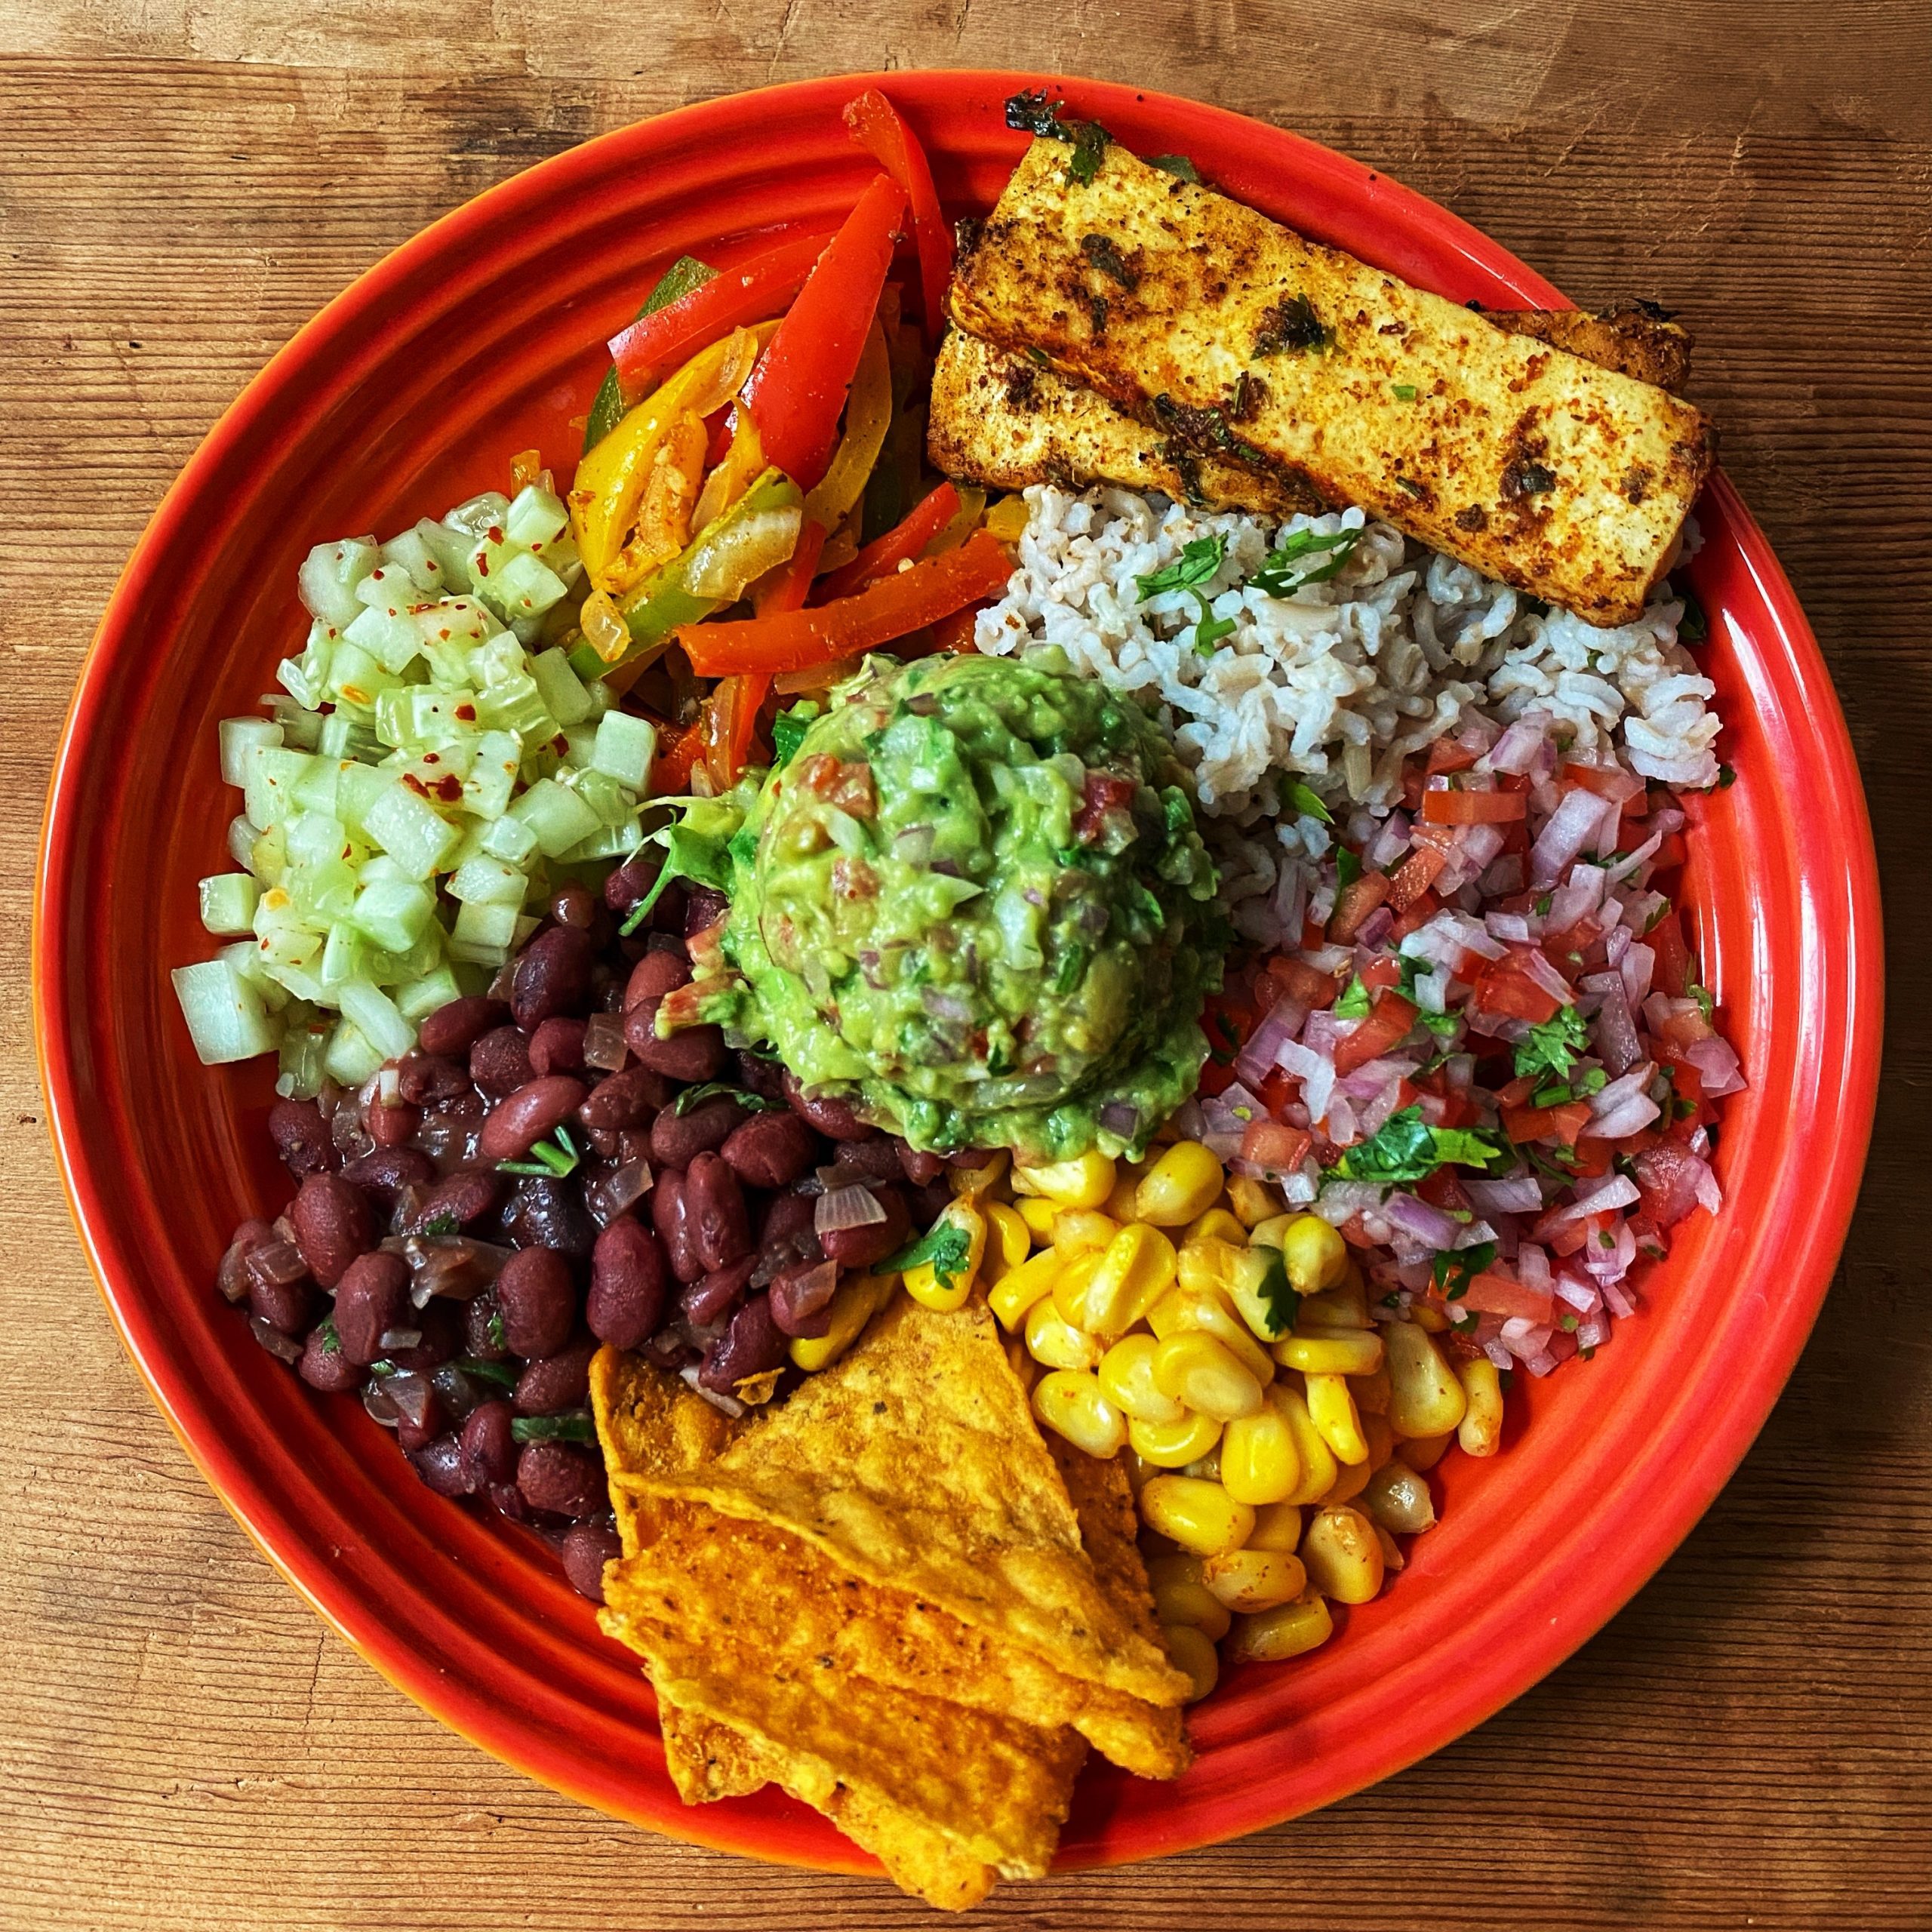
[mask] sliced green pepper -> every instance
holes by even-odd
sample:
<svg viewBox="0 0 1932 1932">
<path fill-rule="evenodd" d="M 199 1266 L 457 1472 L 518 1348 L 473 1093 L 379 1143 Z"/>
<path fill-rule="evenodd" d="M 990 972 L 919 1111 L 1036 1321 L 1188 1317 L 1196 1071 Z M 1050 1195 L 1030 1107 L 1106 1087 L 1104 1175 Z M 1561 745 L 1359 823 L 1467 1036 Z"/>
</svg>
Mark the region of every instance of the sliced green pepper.
<svg viewBox="0 0 1932 1932">
<path fill-rule="evenodd" d="M 687 255 L 678 257 L 653 288 L 638 313 L 638 320 L 657 312 L 715 278 L 715 272 L 697 259 Z M 626 405 L 614 363 L 607 373 L 586 416 L 583 453 L 586 454 L 611 431 L 626 413 Z"/>
</svg>

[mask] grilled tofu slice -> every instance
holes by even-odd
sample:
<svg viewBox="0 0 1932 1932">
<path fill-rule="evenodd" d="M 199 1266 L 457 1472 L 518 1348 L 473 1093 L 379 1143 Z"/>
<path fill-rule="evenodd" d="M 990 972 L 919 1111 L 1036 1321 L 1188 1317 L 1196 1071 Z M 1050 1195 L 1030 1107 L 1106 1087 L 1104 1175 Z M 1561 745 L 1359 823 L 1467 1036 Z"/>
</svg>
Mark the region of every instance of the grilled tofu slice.
<svg viewBox="0 0 1932 1932">
<path fill-rule="evenodd" d="M 1591 362 L 1681 396 L 1687 379 L 1693 340 L 1689 331 L 1641 303 L 1631 302 L 1599 312 L 1576 310 L 1484 311 L 1490 321 L 1512 334 L 1533 337 Z"/>
<path fill-rule="evenodd" d="M 1051 366 L 1204 455 L 1234 460 L 1327 503 L 1358 503 L 1429 545 L 1599 625 L 1632 620 L 1671 560 L 1683 521 L 1714 460 L 1715 431 L 1703 414 L 1653 385 L 1598 367 L 1309 241 L 1215 192 L 1175 179 L 1109 143 L 1086 181 L 1072 178 L 1069 143 L 1037 137 L 954 275 L 949 309 L 958 326 L 1013 352 L 1038 352 Z"/>
</svg>

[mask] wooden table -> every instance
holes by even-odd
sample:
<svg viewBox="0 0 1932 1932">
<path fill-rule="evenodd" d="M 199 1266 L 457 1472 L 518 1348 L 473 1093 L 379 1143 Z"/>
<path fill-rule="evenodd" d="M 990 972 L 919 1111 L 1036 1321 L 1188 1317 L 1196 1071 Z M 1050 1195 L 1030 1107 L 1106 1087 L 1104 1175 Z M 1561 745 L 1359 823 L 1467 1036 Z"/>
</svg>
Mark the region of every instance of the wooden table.
<svg viewBox="0 0 1932 1932">
<path fill-rule="evenodd" d="M 176 1928 L 871 1927 L 928 1922 L 881 1883 L 821 1879 L 681 1847 L 587 1814 L 488 1760 L 407 1703 L 331 1635 L 249 1546 L 171 1441 L 111 1333 L 69 1228 L 45 1141 L 24 987 L 38 801 L 66 700 L 113 574 L 167 485 L 216 415 L 292 329 L 382 253 L 464 197 L 585 137 L 691 100 L 843 66 L 1023 65 L 1134 80 L 1220 100 L 1348 150 L 1452 205 L 1586 302 L 1629 291 L 1680 307 L 1699 334 L 1696 392 L 1723 423 L 1726 460 L 1795 578 L 1837 675 L 1864 766 L 1892 898 L 1890 1075 L 1860 1216 L 1835 1293 L 1785 1400 L 1721 1501 L 1655 1582 L 1581 1654 L 1480 1731 L 1407 1774 L 1318 1817 L 1199 1856 L 998 1894 L 983 1915 L 1008 1924 L 1131 1927 L 1924 1927 L 1932 1924 L 1932 1349 L 1928 1327 L 1927 795 L 1932 697 L 1932 26 L 1906 4 L 1555 0 L 1546 6 L 1023 4 L 1023 0 L 715 0 L 571 6 L 540 0 L 0 0 L 0 731 L 14 811 L 5 818 L 0 1115 L 0 1922 L 11 1932 Z"/>
</svg>

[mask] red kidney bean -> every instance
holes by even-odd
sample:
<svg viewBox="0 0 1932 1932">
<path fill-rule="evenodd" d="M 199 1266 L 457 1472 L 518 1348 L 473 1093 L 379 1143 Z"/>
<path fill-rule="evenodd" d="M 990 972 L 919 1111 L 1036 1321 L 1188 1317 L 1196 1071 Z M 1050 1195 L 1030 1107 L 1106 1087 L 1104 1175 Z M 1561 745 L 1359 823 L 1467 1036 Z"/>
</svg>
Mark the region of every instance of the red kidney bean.
<svg viewBox="0 0 1932 1932">
<path fill-rule="evenodd" d="M 798 1265 L 780 1272 L 771 1282 L 768 1297 L 774 1321 L 783 1333 L 792 1337 L 817 1339 L 830 1332 L 829 1305 L 837 1286 L 837 1273 L 823 1263 Z"/>
<path fill-rule="evenodd" d="M 451 1360 L 460 1350 L 465 1327 L 460 1305 L 441 1297 L 432 1300 L 396 1325 L 418 1328 L 422 1339 L 410 1346 L 388 1348 L 385 1355 L 400 1369 L 426 1374 Z"/>
<path fill-rule="evenodd" d="M 546 1137 L 574 1115 L 588 1096 L 583 1082 L 568 1075 L 552 1075 L 531 1079 L 499 1104 L 485 1121 L 478 1142 L 479 1156 L 488 1161 L 521 1160 L 537 1141 Z"/>
<path fill-rule="evenodd" d="M 448 1232 L 462 1229 L 484 1218 L 500 1204 L 505 1189 L 503 1177 L 493 1169 L 463 1168 L 436 1180 L 423 1192 L 403 1232 Z"/>
<path fill-rule="evenodd" d="M 814 1227 L 815 1200 L 794 1192 L 775 1195 L 767 1208 L 759 1231 L 758 1253 L 752 1285 L 765 1286 L 779 1272 L 798 1261 L 816 1262 L 826 1258 Z"/>
<path fill-rule="evenodd" d="M 658 1174 L 649 1196 L 653 1226 L 663 1244 L 673 1274 L 681 1284 L 696 1282 L 708 1271 L 697 1252 L 685 1200 L 685 1176 L 679 1171 L 669 1171 Z"/>
<path fill-rule="evenodd" d="M 621 1136 L 618 1129 L 598 1127 L 586 1127 L 583 1134 L 590 1148 L 606 1161 L 615 1164 L 618 1162 Z"/>
<path fill-rule="evenodd" d="M 324 1287 L 334 1287 L 340 1281 L 351 1261 L 375 1244 L 374 1217 L 368 1195 L 337 1174 L 318 1172 L 306 1176 L 288 1212 L 294 1238 L 315 1280 Z"/>
<path fill-rule="evenodd" d="M 707 1349 L 699 1372 L 700 1385 L 716 1392 L 730 1392 L 738 1381 L 780 1367 L 788 1358 L 788 1341 L 776 1323 L 767 1297 L 761 1294 L 748 1302 L 733 1318 L 728 1331 Z"/>
<path fill-rule="evenodd" d="M 518 1378 L 512 1396 L 514 1406 L 520 1415 L 549 1415 L 583 1408 L 588 1401 L 589 1366 L 598 1343 L 586 1336 L 574 1341 L 552 1355 L 529 1363 Z"/>
<path fill-rule="evenodd" d="M 657 901 L 648 922 L 653 935 L 681 936 L 684 930 L 684 921 L 688 895 L 682 881 L 673 881 L 666 887 Z"/>
<path fill-rule="evenodd" d="M 838 1173 L 840 1185 L 857 1182 L 869 1184 L 900 1182 L 903 1177 L 895 1144 L 883 1136 L 862 1142 L 841 1143 L 836 1149 L 833 1164 Z"/>
<path fill-rule="evenodd" d="M 293 1178 L 299 1181 L 311 1173 L 331 1171 L 340 1164 L 340 1153 L 335 1146 L 329 1124 L 313 1100 L 278 1100 L 270 1110 L 267 1126 L 278 1154 Z"/>
<path fill-rule="evenodd" d="M 747 1118 L 746 1109 L 731 1098 L 722 1096 L 703 1103 L 681 1115 L 675 1108 L 666 1109 L 657 1115 L 651 1129 L 651 1158 L 657 1165 L 685 1168 L 700 1152 L 713 1152 L 722 1147 L 739 1124 Z"/>
<path fill-rule="evenodd" d="M 216 1286 L 225 1300 L 238 1305 L 248 1299 L 252 1278 L 248 1261 L 256 1251 L 272 1244 L 293 1247 L 293 1243 L 283 1244 L 268 1222 L 254 1217 L 242 1222 L 235 1230 L 217 1269 Z M 300 1263 L 299 1249 L 295 1251 L 296 1261 Z M 306 1274 L 306 1262 L 300 1264 Z"/>
<path fill-rule="evenodd" d="M 414 1419 L 407 1413 L 398 1415 L 396 1439 L 405 1454 L 423 1449 L 451 1426 L 452 1420 L 437 1391 L 425 1385 L 419 1419 Z"/>
<path fill-rule="evenodd" d="M 579 1260 L 589 1257 L 598 1229 L 586 1205 L 580 1186 L 574 1177 L 529 1177 L 520 1180 L 506 1216 L 511 1239 L 518 1247 L 540 1244 Z"/>
<path fill-rule="evenodd" d="M 720 890 L 705 885 L 688 888 L 688 897 L 682 930 L 687 940 L 712 928 L 729 912 L 730 903 L 728 896 Z"/>
<path fill-rule="evenodd" d="M 506 1263 L 495 1283 L 494 1294 L 508 1351 L 531 1360 L 550 1356 L 564 1346 L 575 1328 L 578 1309 L 577 1287 L 572 1270 L 563 1256 L 546 1247 L 532 1246 L 521 1248 Z"/>
<path fill-rule="evenodd" d="M 475 1085 L 492 1096 L 509 1095 L 533 1078 L 525 1036 L 513 1026 L 503 1026 L 485 1034 L 472 1048 L 469 1063 L 470 1077 Z"/>
<path fill-rule="evenodd" d="M 381 1337 L 392 1328 L 414 1324 L 409 1296 L 410 1270 L 401 1256 L 379 1250 L 358 1257 L 343 1275 L 337 1292 L 334 1319 L 342 1353 L 351 1361 L 365 1367 L 385 1355 Z"/>
<path fill-rule="evenodd" d="M 534 1072 L 540 1077 L 557 1073 L 581 1073 L 585 1068 L 584 1049 L 586 1023 L 580 1019 L 557 1016 L 543 1021 L 533 1032 L 528 1051 Z"/>
<path fill-rule="evenodd" d="M 281 1334 L 292 1337 L 303 1336 L 313 1319 L 315 1291 L 306 1277 L 290 1282 L 251 1278 L 248 1284 L 247 1300 L 251 1314 Z"/>
<path fill-rule="evenodd" d="M 586 1320 L 592 1334 L 601 1341 L 624 1350 L 637 1348 L 655 1331 L 663 1314 L 671 1271 L 662 1244 L 654 1232 L 628 1214 L 612 1222 L 599 1233 L 592 1254 L 591 1285 L 586 1303 Z"/>
<path fill-rule="evenodd" d="M 351 1361 L 342 1349 L 334 1330 L 326 1321 L 309 1332 L 295 1368 L 303 1381 L 324 1393 L 349 1392 L 360 1386 L 365 1377 L 365 1368 Z"/>
<path fill-rule="evenodd" d="M 738 1177 L 718 1154 L 707 1152 L 697 1156 L 685 1171 L 685 1212 L 692 1229 L 693 1244 L 697 1257 L 706 1270 L 724 1267 L 752 1252 L 753 1243 L 748 1211 Z"/>
<path fill-rule="evenodd" d="M 441 1435 L 420 1449 L 405 1451 L 411 1465 L 423 1482 L 435 1494 L 447 1497 L 460 1497 L 472 1493 L 472 1485 L 457 1435 L 451 1432 Z"/>
<path fill-rule="evenodd" d="M 514 1479 L 506 1483 L 488 1484 L 483 1494 L 490 1506 L 506 1520 L 521 1524 L 529 1520 L 531 1512 Z"/>
<path fill-rule="evenodd" d="M 586 1127 L 620 1130 L 647 1122 L 672 1100 L 673 1089 L 664 1076 L 641 1066 L 631 1066 L 598 1081 L 579 1109 L 579 1118 Z"/>
<path fill-rule="evenodd" d="M 648 1161 L 650 1156 L 650 1143 L 648 1129 L 641 1127 L 620 1131 L 615 1158 L 618 1164 L 640 1161 Z"/>
<path fill-rule="evenodd" d="M 749 1286 L 758 1260 L 756 1256 L 749 1256 L 726 1268 L 711 1271 L 683 1291 L 680 1304 L 685 1316 L 694 1327 L 709 1327 L 734 1312 Z"/>
<path fill-rule="evenodd" d="M 574 881 L 562 884 L 553 894 L 549 906 L 551 916 L 558 926 L 589 930 L 597 911 L 597 902 L 586 887 Z"/>
<path fill-rule="evenodd" d="M 912 1190 L 909 1203 L 913 1225 L 922 1229 L 930 1227 L 954 1198 L 950 1186 L 941 1179 Z"/>
<path fill-rule="evenodd" d="M 738 1049 L 734 1055 L 739 1084 L 761 1097 L 782 1106 L 786 1103 L 783 1085 L 784 1070 L 779 1063 L 746 1049 Z"/>
<path fill-rule="evenodd" d="M 416 1147 L 392 1144 L 378 1146 L 375 1150 L 345 1164 L 340 1173 L 342 1180 L 379 1196 L 387 1207 L 405 1187 L 425 1187 L 436 1180 L 437 1172 L 434 1161 Z"/>
<path fill-rule="evenodd" d="M 528 1032 L 545 1020 L 561 1014 L 581 1014 L 588 1007 L 595 952 L 587 931 L 577 926 L 557 925 L 537 934 L 517 958 L 510 993 L 512 1015 L 518 1026 Z"/>
<path fill-rule="evenodd" d="M 692 976 L 691 964 L 680 947 L 677 951 L 654 949 L 648 952 L 634 965 L 626 986 L 623 1004 L 625 1011 L 647 1000 L 655 1000 L 689 982 Z"/>
<path fill-rule="evenodd" d="M 725 1066 L 728 1054 L 720 1026 L 702 1025 L 685 1029 L 660 1040 L 654 1029 L 658 1001 L 652 998 L 629 1007 L 625 1016 L 625 1041 L 642 1066 L 686 1084 L 702 1084 L 715 1079 Z"/>
<path fill-rule="evenodd" d="M 815 1164 L 822 1146 L 818 1134 L 801 1116 L 789 1111 L 761 1112 L 740 1120 L 719 1148 L 724 1159 L 746 1184 L 766 1189 L 786 1189 Z"/>
<path fill-rule="evenodd" d="M 657 853 L 648 848 L 629 858 L 606 875 L 603 891 L 604 903 L 613 912 L 627 916 L 648 894 L 661 868 L 662 859 Z"/>
<path fill-rule="evenodd" d="M 464 1332 L 463 1353 L 468 1357 L 482 1361 L 499 1361 L 509 1355 L 500 1312 L 494 1287 L 463 1304 Z"/>
<path fill-rule="evenodd" d="M 491 1484 L 511 1482 L 515 1478 L 518 1448 L 511 1430 L 515 1411 L 509 1401 L 494 1398 L 480 1404 L 466 1420 L 460 1435 L 461 1447 L 474 1491 Z"/>
<path fill-rule="evenodd" d="M 946 1167 L 977 1172 L 991 1164 L 1000 1150 L 995 1149 L 970 1148 L 955 1150 L 943 1157 Z"/>
<path fill-rule="evenodd" d="M 601 1459 L 585 1446 L 566 1441 L 537 1441 L 523 1444 L 518 1461 L 516 1487 L 531 1509 L 580 1518 L 601 1515 L 610 1507 Z"/>
<path fill-rule="evenodd" d="M 874 1189 L 875 1197 L 886 1212 L 886 1220 L 868 1226 L 822 1232 L 820 1238 L 825 1254 L 844 1267 L 860 1269 L 872 1266 L 905 1247 L 910 1232 L 911 1216 L 904 1195 L 898 1188 L 882 1186 Z"/>
<path fill-rule="evenodd" d="M 558 1546 L 558 1556 L 567 1579 L 580 1594 L 600 1604 L 604 1600 L 603 1574 L 605 1564 L 617 1559 L 622 1554 L 622 1543 L 614 1527 L 602 1522 L 579 1522 L 567 1532 Z"/>
<path fill-rule="evenodd" d="M 365 1126 L 377 1149 L 402 1146 L 411 1140 L 421 1126 L 421 1109 L 404 1102 L 387 1106 L 377 1099 L 372 1100 L 365 1109 Z"/>
<path fill-rule="evenodd" d="M 924 1186 L 935 1181 L 945 1171 L 945 1162 L 939 1155 L 913 1149 L 905 1141 L 894 1137 L 891 1143 L 895 1151 L 905 1180 L 917 1186 Z"/>
<path fill-rule="evenodd" d="M 508 1020 L 510 1014 L 505 1001 L 481 995 L 469 995 L 454 1000 L 426 1017 L 418 1029 L 418 1047 L 423 1054 L 457 1057 L 465 1057 L 484 1036 Z"/>
<path fill-rule="evenodd" d="M 417 1106 L 440 1106 L 470 1091 L 472 1084 L 466 1061 L 449 1056 L 429 1054 L 418 1050 L 405 1055 L 397 1066 L 398 1089 L 403 1100 Z"/>
<path fill-rule="evenodd" d="M 784 1095 L 792 1108 L 828 1138 L 842 1142 L 857 1142 L 874 1138 L 878 1130 L 862 1121 L 846 1102 L 826 1096 L 809 1097 L 795 1077 L 787 1069 L 782 1076 Z"/>
</svg>

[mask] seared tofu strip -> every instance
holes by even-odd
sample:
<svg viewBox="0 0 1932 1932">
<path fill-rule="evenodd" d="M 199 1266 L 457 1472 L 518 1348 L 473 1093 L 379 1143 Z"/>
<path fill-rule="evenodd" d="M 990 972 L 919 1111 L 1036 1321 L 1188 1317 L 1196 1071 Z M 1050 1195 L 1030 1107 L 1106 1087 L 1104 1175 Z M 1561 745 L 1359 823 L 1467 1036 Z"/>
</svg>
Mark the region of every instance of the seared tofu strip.
<svg viewBox="0 0 1932 1932">
<path fill-rule="evenodd" d="M 1651 384 L 1604 369 L 1318 245 L 1214 191 L 1177 180 L 1109 143 L 1084 181 L 1073 177 L 1069 143 L 1037 137 L 954 276 L 949 306 L 958 326 L 1014 352 L 1038 352 L 1051 366 L 1204 454 L 1234 458 L 1328 503 L 1358 503 L 1429 545 L 1598 625 L 1633 620 L 1671 560 L 1684 518 L 1714 459 L 1714 429 L 1700 411 Z"/>
<path fill-rule="evenodd" d="M 938 355 L 931 389 L 928 451 L 935 467 L 953 478 L 1012 491 L 1046 481 L 1078 488 L 1102 481 L 1164 494 L 1201 507 L 1278 517 L 1324 509 L 1307 485 L 1219 454 L 1203 453 L 1140 420 L 1112 401 L 1028 356 L 1014 354 L 955 328 L 949 331 Z M 1687 375 L 1691 338 L 1682 328 L 1629 305 L 1606 312 L 1491 312 L 1490 320 L 1511 331 L 1552 341 L 1584 359 L 1676 392 Z"/>
</svg>

